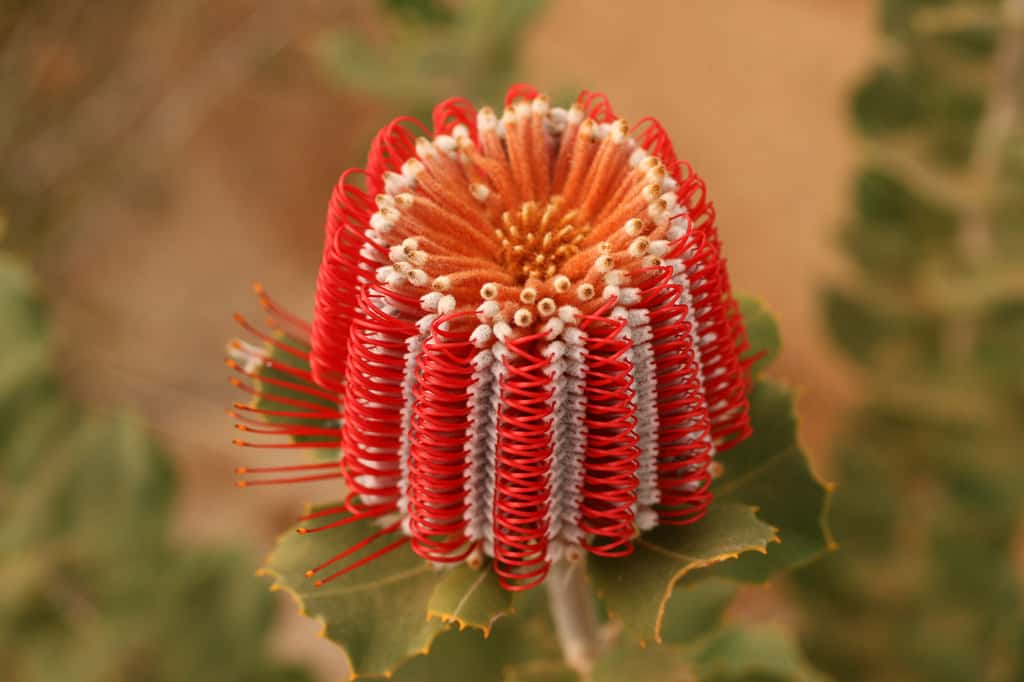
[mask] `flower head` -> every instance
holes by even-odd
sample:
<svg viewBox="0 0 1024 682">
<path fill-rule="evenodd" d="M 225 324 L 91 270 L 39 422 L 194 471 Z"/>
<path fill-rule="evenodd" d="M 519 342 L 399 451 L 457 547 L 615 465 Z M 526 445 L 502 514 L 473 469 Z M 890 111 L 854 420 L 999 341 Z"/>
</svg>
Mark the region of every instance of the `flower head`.
<svg viewBox="0 0 1024 682">
<path fill-rule="evenodd" d="M 271 432 L 295 435 L 341 450 L 341 462 L 247 472 L 322 468 L 298 480 L 343 475 L 349 492 L 339 520 L 325 527 L 374 516 L 381 530 L 309 573 L 386 542 L 370 556 L 409 544 L 421 557 L 440 564 L 489 559 L 506 589 L 524 589 L 542 582 L 552 561 L 592 554 L 617 557 L 631 553 L 636 535 L 659 524 L 686 524 L 700 519 L 711 500 L 709 466 L 715 453 L 749 435 L 744 329 L 729 284 L 703 182 L 675 153 L 662 125 L 649 117 L 632 126 L 615 115 L 605 96 L 585 93 L 569 108 L 558 108 L 526 85 L 511 88 L 502 114 L 453 98 L 435 108 L 432 133 L 412 118 L 399 118 L 381 130 L 373 142 L 366 169 L 345 171 L 331 197 L 311 328 L 263 300 L 296 337 L 308 336 L 310 351 L 289 345 L 291 356 L 309 361 L 309 369 L 277 362 L 279 388 L 303 392 L 268 411 L 280 419 Z M 233 365 L 245 373 L 273 361 L 261 350 L 236 344 Z M 321 581 L 366 563 L 366 556 Z"/>
</svg>

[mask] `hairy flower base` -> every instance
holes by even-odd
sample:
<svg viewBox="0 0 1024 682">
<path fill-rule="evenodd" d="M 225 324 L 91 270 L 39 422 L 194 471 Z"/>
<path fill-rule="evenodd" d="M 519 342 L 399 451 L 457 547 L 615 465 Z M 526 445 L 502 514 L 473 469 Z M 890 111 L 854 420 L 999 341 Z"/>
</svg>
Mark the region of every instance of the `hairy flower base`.
<svg viewBox="0 0 1024 682">
<path fill-rule="evenodd" d="M 306 472 L 288 481 L 344 475 L 350 493 L 340 522 L 379 516 L 381 531 L 310 572 L 314 573 L 364 549 L 373 551 L 335 576 L 408 542 L 418 555 L 441 564 L 492 557 L 494 569 L 507 589 L 524 589 L 542 582 L 552 561 L 589 552 L 605 557 L 630 554 L 637 531 L 698 520 L 711 501 L 709 465 L 714 453 L 749 435 L 744 330 L 733 299 L 703 182 L 677 159 L 661 126 L 650 118 L 633 127 L 616 118 L 604 96 L 584 94 L 568 109 L 554 108 L 528 86 L 510 89 L 503 116 L 455 98 L 436 107 L 433 135 L 412 118 L 397 119 L 375 138 L 366 170 L 344 172 L 329 206 L 313 326 L 282 318 L 296 340 L 270 342 L 301 363 L 273 368 L 287 377 L 261 385 L 299 394 L 270 416 L 285 421 L 272 431 L 342 450 L 340 473 L 330 463 L 280 469 Z M 251 374 L 275 361 L 266 350 L 236 344 L 233 366 Z"/>
</svg>

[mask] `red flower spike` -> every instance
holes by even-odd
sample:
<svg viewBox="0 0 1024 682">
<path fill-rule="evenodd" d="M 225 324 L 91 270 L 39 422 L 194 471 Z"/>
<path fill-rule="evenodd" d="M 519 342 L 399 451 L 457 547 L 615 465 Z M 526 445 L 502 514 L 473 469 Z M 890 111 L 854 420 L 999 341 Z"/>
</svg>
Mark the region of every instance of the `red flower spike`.
<svg viewBox="0 0 1024 682">
<path fill-rule="evenodd" d="M 514 591 L 542 583 L 552 561 L 589 553 L 609 557 L 629 555 L 638 531 L 699 521 L 711 501 L 709 468 L 715 454 L 749 436 L 747 343 L 738 307 L 732 297 L 705 184 L 676 154 L 661 123 L 648 117 L 632 128 L 616 116 L 605 94 L 584 92 L 570 108 L 554 108 L 528 84 L 509 89 L 502 116 L 456 97 L 439 104 L 432 117 L 433 135 L 410 117 L 395 119 L 374 138 L 366 169 L 345 171 L 330 200 L 312 326 L 288 314 L 258 290 L 275 327 L 289 330 L 287 338 L 265 335 L 240 317 L 239 324 L 273 349 L 310 367 L 269 357 L 269 351 L 239 343 L 230 348 L 232 367 L 251 377 L 258 366 L 276 371 L 247 389 L 268 402 L 247 409 L 273 423 L 268 429 L 239 426 L 254 435 L 287 435 L 342 452 L 339 465 L 239 468 L 250 484 L 344 476 L 349 492 L 344 504 L 303 518 L 341 517 L 299 532 L 308 533 L 375 518 L 381 529 L 308 572 L 311 576 L 345 558 L 353 561 L 316 584 L 331 580 L 405 545 L 437 565 L 465 561 L 477 567 L 489 556 L 503 586 Z M 282 479 L 259 479 L 259 474 L 302 472 Z"/>
</svg>

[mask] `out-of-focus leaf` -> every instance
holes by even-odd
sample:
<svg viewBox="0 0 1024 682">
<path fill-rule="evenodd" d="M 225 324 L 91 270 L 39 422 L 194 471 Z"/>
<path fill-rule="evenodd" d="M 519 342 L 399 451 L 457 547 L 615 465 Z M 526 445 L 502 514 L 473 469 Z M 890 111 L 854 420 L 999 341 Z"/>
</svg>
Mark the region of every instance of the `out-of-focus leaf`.
<svg viewBox="0 0 1024 682">
<path fill-rule="evenodd" d="M 923 114 L 923 108 L 917 91 L 904 73 L 895 70 L 890 67 L 882 67 L 875 71 L 858 90 L 854 97 L 853 108 L 856 121 L 863 130 L 870 132 L 892 132 L 900 130 L 913 123 Z"/>
<path fill-rule="evenodd" d="M 1024 174 L 1024 138 L 1019 111 L 1024 30 L 1001 1 L 884 0 L 880 5 L 888 42 L 884 63 L 857 93 L 853 112 L 869 140 L 870 164 L 858 179 L 853 218 L 842 239 L 861 275 L 825 299 L 833 338 L 865 371 L 866 400 L 840 432 L 833 460 L 840 480 L 833 517 L 844 550 L 795 574 L 794 584 L 808 614 L 801 637 L 815 661 L 839 679 L 953 682 L 970 679 L 1022 679 L 1024 664 L 1019 571 L 1021 492 L 1019 453 L 1023 435 L 1019 416 L 1024 376 L 1020 371 L 1020 264 L 1024 254 L 1024 203 L 1020 189 Z"/>
<path fill-rule="evenodd" d="M 401 102 L 406 114 L 429 113 L 429 107 L 444 97 L 438 93 L 470 97 L 475 102 L 500 105 L 501 94 L 514 77 L 523 40 L 523 31 L 539 14 L 545 3 L 541 0 L 506 2 L 502 0 L 478 0 L 461 4 L 445 22 L 399 22 L 385 41 L 374 42 L 350 30 L 343 29 L 327 32 L 316 45 L 315 52 L 331 77 L 343 86 Z"/>
<path fill-rule="evenodd" d="M 728 628 L 717 634 L 706 644 L 696 658 L 695 667 L 697 678 L 703 682 L 769 682 L 823 682 L 827 679 L 806 660 L 794 638 L 779 628 L 768 626 L 753 628 Z"/>
<path fill-rule="evenodd" d="M 381 0 L 381 4 L 387 9 L 398 14 L 408 20 L 413 20 L 431 23 L 442 23 L 452 20 L 453 12 L 445 3 L 438 0 Z"/>
<path fill-rule="evenodd" d="M 579 682 L 579 676 L 573 671 L 560 662 L 556 661 L 537 661 L 506 669 L 503 678 L 503 682 Z"/>
<path fill-rule="evenodd" d="M 635 643 L 627 643 L 617 647 L 598 660 L 593 673 L 593 682 L 620 682 L 626 680 L 643 680 L 647 682 L 696 682 L 700 679 L 694 673 L 689 659 L 680 648 L 669 645 L 650 645 L 642 647 Z"/>
<path fill-rule="evenodd" d="M 890 282 L 903 282 L 921 271 L 929 261 L 941 257 L 953 242 L 956 225 L 956 213 L 944 204 L 923 198 L 916 193 L 900 178 L 887 169 L 869 166 L 862 170 L 856 181 L 857 213 L 842 234 L 842 243 L 862 268 L 876 277 Z"/>
<path fill-rule="evenodd" d="M 374 560 L 372 567 L 355 570 L 317 587 L 314 578 L 306 576 L 306 572 L 381 530 L 373 521 L 365 519 L 324 531 L 300 535 L 293 530 L 283 535 L 264 570 L 274 578 L 274 587 L 286 589 L 297 600 L 305 614 L 324 623 L 324 636 L 342 646 L 347 654 L 352 671 L 359 675 L 387 675 L 405 660 L 429 650 L 435 637 L 448 628 L 447 620 L 457 622 L 462 626 L 488 631 L 496 619 L 510 610 L 511 594 L 498 587 L 493 571 L 486 566 L 478 571 L 460 568 L 448 572 L 436 569 L 404 545 Z M 386 547 L 403 536 L 397 532 L 380 539 L 365 549 L 367 553 Z M 361 557 L 357 554 L 323 570 L 317 577 L 326 576 Z"/>
<path fill-rule="evenodd" d="M 27 271 L 6 258 L 0 258 L 0 343 L 4 345 L 0 374 L 0 652 L 5 679 L 98 682 L 118 680 L 253 682 L 306 682 L 305 671 L 274 664 L 261 648 L 270 624 L 271 598 L 255 581 L 245 578 L 250 560 L 234 554 L 181 549 L 169 543 L 168 524 L 175 483 L 169 459 L 140 422 L 129 415 L 106 416 L 90 415 L 64 396 L 50 364 L 45 311 L 34 293 Z"/>
<path fill-rule="evenodd" d="M 1024 300 L 1006 302 L 994 306 L 986 312 L 980 323 L 977 344 L 977 359 L 981 367 L 998 382 L 1014 389 L 1024 394 L 1024 362 L 1021 362 L 1021 349 L 1024 349 Z"/>
<path fill-rule="evenodd" d="M 750 348 L 749 356 L 758 358 L 751 369 L 754 376 L 758 375 L 776 359 L 781 346 L 781 341 L 777 323 L 760 301 L 752 297 L 740 295 L 738 301 Z"/>
</svg>

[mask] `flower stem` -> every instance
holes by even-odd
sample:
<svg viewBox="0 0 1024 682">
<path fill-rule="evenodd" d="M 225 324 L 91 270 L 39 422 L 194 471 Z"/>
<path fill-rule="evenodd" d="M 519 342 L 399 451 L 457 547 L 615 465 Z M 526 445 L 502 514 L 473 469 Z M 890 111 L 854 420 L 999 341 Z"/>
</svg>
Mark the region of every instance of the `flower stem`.
<svg viewBox="0 0 1024 682">
<path fill-rule="evenodd" d="M 594 596 L 588 583 L 584 559 L 573 561 L 558 561 L 552 564 L 546 583 L 549 600 L 549 606 L 565 663 L 580 675 L 582 680 L 589 680 L 592 667 L 603 646 L 602 627 L 598 621 Z"/>
</svg>

